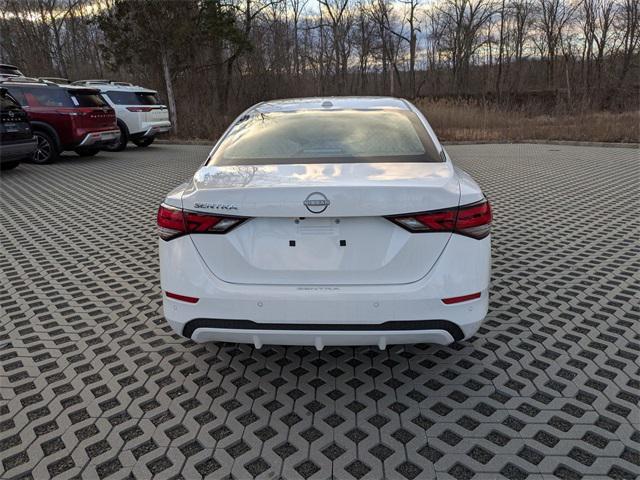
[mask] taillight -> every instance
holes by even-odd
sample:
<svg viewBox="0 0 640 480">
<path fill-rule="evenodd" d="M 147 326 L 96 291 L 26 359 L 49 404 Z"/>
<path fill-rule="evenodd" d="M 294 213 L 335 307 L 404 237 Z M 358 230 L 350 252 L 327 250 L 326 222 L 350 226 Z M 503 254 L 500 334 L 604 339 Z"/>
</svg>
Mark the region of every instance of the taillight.
<svg viewBox="0 0 640 480">
<path fill-rule="evenodd" d="M 153 110 L 155 108 L 151 107 L 126 107 L 127 110 L 133 112 L 148 112 Z"/>
<path fill-rule="evenodd" d="M 455 226 L 457 209 L 446 210 L 418 213 L 410 215 L 394 217 L 387 217 L 393 222 L 412 232 L 452 232 Z"/>
<path fill-rule="evenodd" d="M 162 204 L 158 210 L 157 219 L 158 234 L 161 239 L 168 240 L 187 234 L 197 233 L 222 234 L 229 232 L 230 230 L 244 222 L 248 218 L 244 217 L 220 216 L 205 213 L 188 211 Z"/>
<path fill-rule="evenodd" d="M 413 233 L 428 232 L 452 232 L 478 239 L 485 238 L 490 232 L 492 217 L 490 203 L 485 199 L 477 203 L 441 210 L 389 217 L 388 219 Z"/>
<path fill-rule="evenodd" d="M 84 116 L 89 114 L 91 110 L 80 107 L 76 107 L 78 108 L 70 108 L 58 109 L 57 108 L 56 113 L 64 115 L 73 116 Z"/>
<path fill-rule="evenodd" d="M 489 235 L 492 221 L 492 214 L 489 202 L 486 199 L 480 202 L 460 207 L 458 211 L 456 222 L 455 232 L 464 235 L 477 239 L 482 239 Z"/>
<path fill-rule="evenodd" d="M 164 240 L 169 240 L 186 233 L 186 228 L 184 222 L 183 212 L 182 209 L 160 205 L 157 216 L 158 236 Z"/>
</svg>

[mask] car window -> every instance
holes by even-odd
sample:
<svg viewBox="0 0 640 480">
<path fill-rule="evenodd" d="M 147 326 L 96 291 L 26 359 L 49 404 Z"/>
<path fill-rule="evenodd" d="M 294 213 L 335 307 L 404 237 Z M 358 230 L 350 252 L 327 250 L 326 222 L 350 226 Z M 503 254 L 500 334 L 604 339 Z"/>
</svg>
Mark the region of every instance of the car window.
<svg viewBox="0 0 640 480">
<path fill-rule="evenodd" d="M 159 102 L 156 94 L 147 92 L 116 91 L 109 91 L 105 92 L 114 104 L 121 105 L 157 105 Z"/>
<path fill-rule="evenodd" d="M 101 107 L 108 106 L 107 102 L 105 101 L 99 93 L 91 92 L 83 92 L 69 91 L 72 98 L 72 102 L 77 106 L 82 107 Z"/>
<path fill-rule="evenodd" d="M 22 106 L 39 107 L 72 107 L 74 106 L 66 90 L 57 87 L 45 86 L 37 86 L 31 87 L 19 86 L 10 86 L 6 88 L 11 94 Z"/>
<path fill-rule="evenodd" d="M 0 108 L 3 109 L 12 109 L 19 108 L 19 107 L 18 103 L 13 100 L 10 95 L 4 92 L 0 92 Z"/>
<path fill-rule="evenodd" d="M 251 113 L 237 122 L 210 160 L 208 164 L 227 165 L 318 163 L 423 162 L 439 162 L 443 161 L 424 126 L 413 112 L 399 109 L 360 110 L 351 109 L 346 110 Z"/>
</svg>

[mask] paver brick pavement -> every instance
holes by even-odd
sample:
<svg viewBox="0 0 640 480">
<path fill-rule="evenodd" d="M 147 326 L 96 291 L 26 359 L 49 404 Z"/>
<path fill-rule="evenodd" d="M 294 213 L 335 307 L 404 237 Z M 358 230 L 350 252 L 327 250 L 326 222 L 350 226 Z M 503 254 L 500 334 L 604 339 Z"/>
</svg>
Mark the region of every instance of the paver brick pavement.
<svg viewBox="0 0 640 480">
<path fill-rule="evenodd" d="M 166 193 L 193 173 L 206 156 L 208 147 L 164 145 L 83 159 L 70 156 L 50 166 L 25 165 L 1 175 L 0 222 L 0 478 L 215 478 L 392 479 L 549 479 L 636 478 L 640 470 L 639 205 L 640 166 L 638 150 L 539 145 L 449 146 L 456 164 L 470 172 L 482 184 L 494 207 L 493 270 L 490 313 L 475 338 L 447 347 L 424 345 L 395 346 L 383 352 L 373 348 L 312 348 L 218 344 L 197 345 L 172 333 L 162 316 L 155 231 L 155 210 Z"/>
</svg>

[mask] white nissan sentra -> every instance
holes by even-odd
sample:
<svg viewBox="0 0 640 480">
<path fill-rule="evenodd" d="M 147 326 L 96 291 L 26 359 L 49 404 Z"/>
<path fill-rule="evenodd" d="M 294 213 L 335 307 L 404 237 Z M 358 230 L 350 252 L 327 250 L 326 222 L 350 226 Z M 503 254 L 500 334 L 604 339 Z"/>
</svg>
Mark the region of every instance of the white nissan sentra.
<svg viewBox="0 0 640 480">
<path fill-rule="evenodd" d="M 409 102 L 396 98 L 332 97 L 263 102 L 244 112 L 227 130 L 193 178 L 168 194 L 158 211 L 159 252 L 165 317 L 176 332 L 197 342 L 219 341 L 255 344 L 313 345 L 318 349 L 333 345 L 378 345 L 421 343 L 449 344 L 474 335 L 487 313 L 491 263 L 490 226 L 492 217 L 489 203 L 472 177 L 454 166 L 423 115 Z"/>
</svg>

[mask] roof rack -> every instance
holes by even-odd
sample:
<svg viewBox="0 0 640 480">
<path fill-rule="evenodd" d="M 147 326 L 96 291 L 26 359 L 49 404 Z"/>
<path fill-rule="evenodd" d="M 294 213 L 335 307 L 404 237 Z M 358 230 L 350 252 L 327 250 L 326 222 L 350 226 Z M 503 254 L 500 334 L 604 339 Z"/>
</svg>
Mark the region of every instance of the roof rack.
<svg viewBox="0 0 640 480">
<path fill-rule="evenodd" d="M 53 82 L 46 81 L 38 78 L 21 76 L 9 76 L 3 77 L 5 76 L 0 75 L 0 82 L 5 83 L 31 83 L 49 85 L 53 84 Z"/>
<path fill-rule="evenodd" d="M 88 79 L 86 80 L 79 80 L 72 82 L 72 85 L 94 85 L 107 84 L 119 86 L 135 86 L 129 82 L 115 81 L 104 79 Z"/>
<path fill-rule="evenodd" d="M 38 79 L 43 81 L 46 82 L 58 84 L 70 84 L 70 83 L 69 79 L 60 77 L 38 77 Z"/>
<path fill-rule="evenodd" d="M 78 80 L 71 83 L 73 85 L 80 85 L 99 84 L 109 84 L 111 80 L 101 79 L 88 79 L 86 80 Z"/>
</svg>

